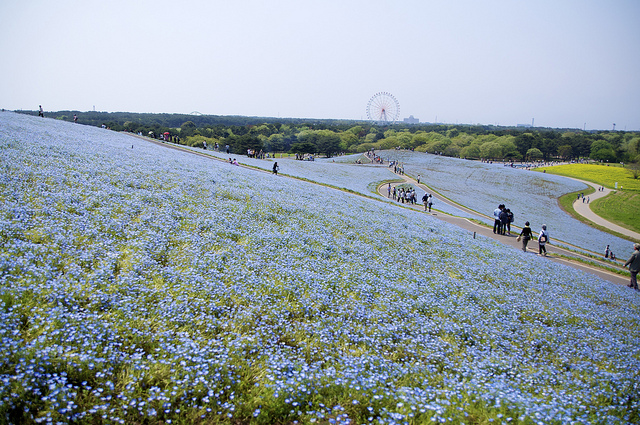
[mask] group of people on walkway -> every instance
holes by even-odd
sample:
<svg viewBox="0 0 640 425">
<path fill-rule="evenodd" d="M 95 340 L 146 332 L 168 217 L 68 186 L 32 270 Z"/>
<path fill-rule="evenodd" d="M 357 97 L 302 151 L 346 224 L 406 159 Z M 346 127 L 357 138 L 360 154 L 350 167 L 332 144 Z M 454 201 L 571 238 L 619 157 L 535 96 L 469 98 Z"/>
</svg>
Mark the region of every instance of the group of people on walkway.
<svg viewBox="0 0 640 425">
<path fill-rule="evenodd" d="M 511 235 L 511 225 L 514 221 L 514 214 L 503 204 L 501 204 L 493 211 L 494 221 L 493 233 L 501 235 Z M 549 241 L 549 233 L 546 224 L 543 224 L 540 231 L 538 233 L 538 251 L 539 255 L 547 255 L 546 245 Z M 534 235 L 529 222 L 527 220 L 521 232 L 517 238 L 517 241 L 522 241 L 522 251 L 526 252 L 529 241 L 534 238 Z"/>
<path fill-rule="evenodd" d="M 538 246 L 539 250 L 538 254 L 541 255 L 547 256 L 546 243 L 549 242 L 549 233 L 546 224 L 543 224 L 539 233 L 538 234 Z M 534 237 L 529 221 L 526 221 L 524 226 L 520 234 L 517 239 L 518 241 L 522 241 L 522 251 L 526 252 L 529 241 Z"/>
<path fill-rule="evenodd" d="M 494 221 L 493 234 L 499 234 L 503 235 L 507 234 L 510 236 L 511 224 L 514 220 L 514 214 L 510 210 L 506 208 L 504 204 L 500 204 L 494 211 L 493 215 L 494 217 Z"/>
<path fill-rule="evenodd" d="M 417 201 L 415 188 L 411 187 L 407 187 L 409 188 L 401 187 L 399 190 L 395 185 L 392 189 L 389 182 L 388 191 L 388 196 L 392 196 L 392 199 L 402 203 L 415 204 Z"/>
<path fill-rule="evenodd" d="M 424 206 L 424 210 L 430 212 L 433 204 L 433 198 L 431 194 L 429 194 L 425 193 L 425 194 L 422 198 L 422 199 Z"/>
<path fill-rule="evenodd" d="M 390 182 L 388 185 L 387 189 L 388 193 L 388 198 L 392 198 L 394 200 L 402 203 L 406 203 L 414 205 L 417 203 L 417 198 L 415 188 L 411 187 L 407 188 L 402 187 L 401 186 L 399 190 L 396 186 L 392 187 Z M 424 210 L 430 212 L 433 204 L 433 195 L 425 193 L 422 199 L 424 206 Z"/>
<path fill-rule="evenodd" d="M 400 175 L 404 175 L 404 165 L 396 161 L 390 161 L 389 166 L 389 167 L 393 167 L 394 174 L 395 173 Z"/>
<path fill-rule="evenodd" d="M 578 195 L 578 199 L 582 198 L 582 203 L 585 203 L 586 201 L 587 205 L 590 201 L 590 197 L 587 197 L 585 198 L 583 193 L 582 193 Z"/>
</svg>

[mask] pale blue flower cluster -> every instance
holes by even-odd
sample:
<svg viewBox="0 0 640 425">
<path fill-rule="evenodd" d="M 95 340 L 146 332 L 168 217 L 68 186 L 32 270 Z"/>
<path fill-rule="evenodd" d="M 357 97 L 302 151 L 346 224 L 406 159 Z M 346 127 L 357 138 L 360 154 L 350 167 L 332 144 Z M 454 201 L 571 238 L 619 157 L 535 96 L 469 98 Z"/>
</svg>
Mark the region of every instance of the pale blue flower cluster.
<svg viewBox="0 0 640 425">
<path fill-rule="evenodd" d="M 415 211 L 323 187 L 242 168 L 166 148 L 106 130 L 10 113 L 0 113 L 0 422 L 73 423 L 279 422 L 284 423 L 633 423 L 638 420 L 640 369 L 640 300 L 635 293 L 576 270 L 516 251 L 486 238 L 473 239 L 459 229 Z"/>
</svg>

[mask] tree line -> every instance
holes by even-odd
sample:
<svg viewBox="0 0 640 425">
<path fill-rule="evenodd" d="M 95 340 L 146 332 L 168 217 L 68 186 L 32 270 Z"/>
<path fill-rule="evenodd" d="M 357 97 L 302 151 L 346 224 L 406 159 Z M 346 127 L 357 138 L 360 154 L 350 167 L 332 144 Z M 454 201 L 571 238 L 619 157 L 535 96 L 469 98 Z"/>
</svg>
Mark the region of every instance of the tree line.
<svg viewBox="0 0 640 425">
<path fill-rule="evenodd" d="M 198 147 L 218 145 L 236 154 L 245 154 L 249 148 L 257 151 L 320 154 L 332 156 L 338 153 L 352 153 L 376 150 L 400 148 L 470 159 L 518 161 L 591 159 L 604 162 L 640 162 L 640 132 L 602 131 L 588 132 L 575 129 L 561 129 L 431 124 L 398 124 L 382 126 L 368 121 L 307 119 L 175 114 L 154 114 L 148 113 L 59 111 L 46 113 L 48 117 L 71 121 L 76 114 L 80 124 L 104 126 L 116 131 L 125 131 L 160 137 L 166 133 L 179 137 L 179 143 Z M 38 111 L 18 111 L 36 116 Z"/>
</svg>

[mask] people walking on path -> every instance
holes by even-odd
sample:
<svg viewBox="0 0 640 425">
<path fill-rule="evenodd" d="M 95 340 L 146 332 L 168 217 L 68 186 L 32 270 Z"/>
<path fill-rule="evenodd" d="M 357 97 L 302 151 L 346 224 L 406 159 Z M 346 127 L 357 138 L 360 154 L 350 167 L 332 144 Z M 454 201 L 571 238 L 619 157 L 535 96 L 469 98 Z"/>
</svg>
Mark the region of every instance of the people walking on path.
<svg viewBox="0 0 640 425">
<path fill-rule="evenodd" d="M 43 109 L 41 105 L 39 105 L 39 115 L 40 117 L 44 117 L 44 113 Z"/>
<path fill-rule="evenodd" d="M 539 251 L 539 255 L 543 255 L 546 256 L 547 254 L 546 248 L 546 244 L 549 240 L 549 234 L 547 230 L 547 226 L 543 223 L 542 228 L 542 229 L 539 233 L 538 237 Z"/>
<path fill-rule="evenodd" d="M 639 290 L 637 282 L 637 275 L 640 270 L 640 243 L 634 243 L 634 251 L 630 258 L 625 262 L 624 267 L 629 266 L 630 275 L 631 275 L 630 279 L 630 283 L 628 286 L 636 290 Z"/>
<path fill-rule="evenodd" d="M 522 240 L 522 248 L 523 252 L 526 252 L 527 247 L 529 240 L 533 237 L 532 232 L 530 226 L 530 224 L 527 220 L 518 238 L 518 240 Z"/>
<path fill-rule="evenodd" d="M 422 201 L 424 205 L 424 211 L 427 211 L 428 204 L 429 198 L 430 194 L 429 196 L 426 192 L 422 198 Z"/>
<path fill-rule="evenodd" d="M 610 254 L 611 254 L 610 245 L 607 245 L 604 252 L 604 256 L 605 258 L 609 258 Z"/>
</svg>

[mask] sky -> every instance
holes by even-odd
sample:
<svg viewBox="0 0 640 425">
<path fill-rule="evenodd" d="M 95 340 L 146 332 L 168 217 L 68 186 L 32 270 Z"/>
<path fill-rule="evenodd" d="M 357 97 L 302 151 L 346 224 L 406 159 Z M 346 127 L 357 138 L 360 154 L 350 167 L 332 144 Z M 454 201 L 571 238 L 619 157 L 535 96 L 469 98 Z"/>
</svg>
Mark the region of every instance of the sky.
<svg viewBox="0 0 640 425">
<path fill-rule="evenodd" d="M 0 1 L 0 108 L 36 110 L 40 104 L 46 111 L 81 110 L 228 115 L 292 118 L 367 119 L 367 103 L 378 92 L 390 92 L 400 104 L 400 120 L 412 115 L 421 122 L 503 125 L 533 124 L 537 127 L 613 130 L 640 131 L 640 0 L 327 0 L 214 0 Z"/>
</svg>

